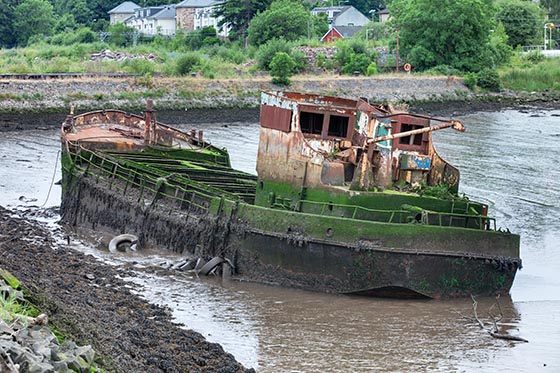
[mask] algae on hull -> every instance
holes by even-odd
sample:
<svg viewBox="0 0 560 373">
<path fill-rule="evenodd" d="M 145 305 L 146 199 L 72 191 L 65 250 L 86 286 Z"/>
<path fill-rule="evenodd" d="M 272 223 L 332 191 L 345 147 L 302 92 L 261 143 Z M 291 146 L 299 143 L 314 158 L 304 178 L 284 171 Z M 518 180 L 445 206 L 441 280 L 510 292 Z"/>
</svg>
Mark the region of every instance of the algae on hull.
<svg viewBox="0 0 560 373">
<path fill-rule="evenodd" d="M 386 296 L 459 296 L 508 292 L 519 265 L 519 236 L 492 230 L 493 219 L 487 216 L 487 206 L 458 198 L 444 199 L 410 193 L 388 192 L 392 185 L 421 183 L 436 186 L 446 182 L 452 191 L 459 183 L 458 171 L 438 156 L 431 141 L 429 119 L 407 114 L 392 114 L 387 107 L 371 105 L 364 101 L 288 93 L 264 93 L 261 114 L 261 135 L 257 165 L 258 177 L 231 169 L 226 151 L 211 146 L 196 133 L 185 134 L 155 121 L 155 113 L 149 109 L 145 118 L 128 116 L 117 111 L 69 117 L 63 128 L 63 217 L 68 223 L 137 234 L 142 242 L 196 255 L 223 256 L 232 261 L 238 278 L 321 291 Z M 104 129 L 113 136 L 87 138 L 81 134 Z"/>
</svg>

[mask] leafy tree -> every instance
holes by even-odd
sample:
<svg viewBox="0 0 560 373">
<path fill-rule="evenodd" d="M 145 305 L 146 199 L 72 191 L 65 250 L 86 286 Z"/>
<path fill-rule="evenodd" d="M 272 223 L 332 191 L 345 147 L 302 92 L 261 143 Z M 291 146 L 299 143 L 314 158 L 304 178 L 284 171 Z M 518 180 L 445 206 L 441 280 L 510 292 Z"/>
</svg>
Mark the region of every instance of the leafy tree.
<svg viewBox="0 0 560 373">
<path fill-rule="evenodd" d="M 541 30 L 541 24 L 543 24 L 543 17 L 542 12 L 538 5 L 532 2 L 517 0 L 501 0 L 496 3 L 497 9 L 495 17 L 497 21 L 503 24 L 505 31 L 508 36 L 509 44 L 514 47 L 521 45 L 527 45 L 532 44 L 532 39 L 536 38 Z"/>
<path fill-rule="evenodd" d="M 54 26 L 54 32 L 57 33 L 66 32 L 64 31 L 72 30 L 76 29 L 77 25 L 73 15 L 71 14 L 65 14 L 57 20 Z"/>
<path fill-rule="evenodd" d="M 296 62 L 285 52 L 279 52 L 275 54 L 275 55 L 270 64 L 270 73 L 273 78 L 272 82 L 276 84 L 289 85 L 290 83 L 289 77 L 293 75 L 294 70 L 296 66 Z"/>
<path fill-rule="evenodd" d="M 284 52 L 290 54 L 292 48 L 292 44 L 288 42 L 284 39 L 272 39 L 264 45 L 259 48 L 255 55 L 255 58 L 258 64 L 259 69 L 268 71 L 270 68 L 270 64 L 275 55 L 280 52 Z"/>
<path fill-rule="evenodd" d="M 549 19 L 554 21 L 560 23 L 560 1 L 556 0 L 540 0 L 539 2 L 543 9 L 547 12 Z"/>
<path fill-rule="evenodd" d="M 312 37 L 320 38 L 326 34 L 329 30 L 328 16 L 327 13 L 322 12 L 315 16 L 312 15 L 311 17 Z"/>
<path fill-rule="evenodd" d="M 219 26 L 229 25 L 231 28 L 229 36 L 231 40 L 244 40 L 247 36 L 247 30 L 254 15 L 267 9 L 271 2 L 271 0 L 228 0 L 217 6 L 214 16 L 218 16 L 222 17 Z"/>
<path fill-rule="evenodd" d="M 13 23 L 14 9 L 18 2 L 11 0 L 0 0 L 0 8 L 2 9 L 0 12 L 0 47 L 11 47 L 15 46 L 16 42 L 16 35 L 13 31 Z"/>
<path fill-rule="evenodd" d="M 490 31 L 493 25 L 493 11 L 492 0 L 393 0 L 390 5 L 391 14 L 395 25 L 400 35 L 400 54 L 418 70 L 424 70 L 439 65 L 447 65 L 463 71 L 478 71 L 488 64 L 490 57 L 487 47 Z"/>
<path fill-rule="evenodd" d="M 90 24 L 94 18 L 92 9 L 87 5 L 86 0 L 75 0 L 71 1 L 65 0 L 50 0 L 53 5 L 55 13 L 59 16 L 72 15 L 75 19 L 77 23 L 84 24 Z"/>
<path fill-rule="evenodd" d="M 337 53 L 335 54 L 335 58 L 338 62 L 342 73 L 351 75 L 357 72 L 368 75 L 368 68 L 372 64 L 374 55 L 367 49 L 366 43 L 362 40 L 353 39 L 347 40 L 343 39 L 337 42 Z M 370 70 L 373 75 L 374 72 L 372 66 Z"/>
<path fill-rule="evenodd" d="M 92 17 L 91 21 L 94 22 L 101 20 L 108 20 L 109 16 L 107 12 L 122 3 L 122 0 L 92 0 L 89 6 L 92 12 L 91 18 Z"/>
<path fill-rule="evenodd" d="M 294 42 L 288 42 L 283 39 L 272 39 L 265 44 L 259 47 L 254 57 L 257 62 L 257 67 L 261 70 L 270 71 L 270 64 L 275 55 L 280 52 L 283 52 L 287 54 L 294 60 L 296 64 L 294 68 L 294 72 L 303 72 L 308 65 L 308 61 L 303 53 L 295 48 Z"/>
<path fill-rule="evenodd" d="M 122 23 L 118 23 L 111 25 L 108 29 L 108 31 L 111 32 L 111 42 L 116 45 L 120 47 L 124 47 L 132 42 L 133 34 L 135 32 L 134 28 L 127 26 Z"/>
<path fill-rule="evenodd" d="M 25 0 L 14 9 L 14 18 L 13 25 L 14 33 L 17 34 L 17 41 L 19 45 L 26 44 L 30 37 L 36 35 L 49 35 L 55 22 L 53 7 L 47 0 Z"/>
<path fill-rule="evenodd" d="M 206 26 L 201 29 L 200 32 L 201 41 L 203 45 L 208 45 L 219 44 L 220 41 L 217 36 L 217 31 L 214 27 L 210 26 Z"/>
<path fill-rule="evenodd" d="M 491 33 L 490 40 L 488 45 L 492 56 L 494 66 L 507 63 L 510 59 L 513 53 L 513 49 L 508 43 L 508 37 L 505 31 L 504 25 L 500 22 L 497 26 L 495 30 Z"/>
<path fill-rule="evenodd" d="M 281 37 L 288 41 L 294 41 L 306 35 L 311 21 L 309 12 L 303 6 L 299 1 L 289 0 L 276 0 L 271 4 L 270 9 L 256 15 L 250 23 L 248 30 L 248 39 L 250 44 L 258 46 L 264 44 L 269 40 Z"/>
<path fill-rule="evenodd" d="M 351 5 L 361 12 L 366 16 L 370 17 L 370 11 L 373 10 L 379 11 L 385 8 L 388 1 L 380 0 L 350 0 L 346 2 L 341 1 L 339 5 Z M 339 1 L 335 0 L 333 2 L 334 5 L 338 5 Z"/>
</svg>

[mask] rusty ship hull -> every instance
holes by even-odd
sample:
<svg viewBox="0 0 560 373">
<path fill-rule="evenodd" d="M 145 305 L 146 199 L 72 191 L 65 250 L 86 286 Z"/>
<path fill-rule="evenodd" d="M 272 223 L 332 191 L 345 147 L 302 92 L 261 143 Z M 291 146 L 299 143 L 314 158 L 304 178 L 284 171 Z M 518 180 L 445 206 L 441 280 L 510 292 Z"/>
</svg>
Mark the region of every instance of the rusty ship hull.
<svg viewBox="0 0 560 373">
<path fill-rule="evenodd" d="M 406 191 L 398 192 L 381 189 L 382 180 L 396 181 L 394 177 L 415 178 L 423 177 L 427 182 L 458 181 L 458 175 L 426 143 L 426 155 L 398 150 L 403 162 L 414 158 L 424 168 L 427 159 L 439 166 L 438 174 L 422 169 L 419 176 L 407 166 L 396 175 L 390 160 L 381 159 L 379 154 L 391 146 L 384 140 L 385 149 L 374 149 L 380 136 L 357 136 L 357 124 L 349 122 L 346 134 L 339 118 L 331 136 L 322 134 L 318 119 L 301 114 L 301 105 L 313 113 L 344 115 L 356 122 L 363 119 L 356 111 L 365 110 L 369 122 L 392 114 L 363 102 L 283 93 L 263 95 L 257 176 L 231 169 L 227 151 L 210 146 L 198 132 L 184 133 L 155 121 L 155 112 L 149 108 L 143 117 L 116 111 L 93 112 L 67 118 L 62 127 L 63 196 L 61 209 L 64 221 L 70 224 L 113 233 L 135 233 L 143 245 L 154 245 L 192 256 L 226 257 L 233 266 L 234 278 L 324 292 L 389 297 L 450 297 L 507 293 L 521 264 L 518 235 L 491 229 L 495 221 L 486 215 L 487 207 L 467 200 L 447 199 Z M 336 159 L 313 143 L 339 143 L 337 154 L 355 152 Z M 427 131 L 409 124 L 392 122 L 392 126 L 410 131 Z M 302 118 L 311 118 L 311 125 L 297 122 Z M 302 135 L 302 126 L 309 126 L 311 133 Z M 306 156 L 302 143 L 313 147 Z M 325 156 L 321 163 L 317 162 L 318 155 Z M 298 149 L 292 156 L 290 146 Z M 392 136 L 385 131 L 382 136 Z"/>
</svg>

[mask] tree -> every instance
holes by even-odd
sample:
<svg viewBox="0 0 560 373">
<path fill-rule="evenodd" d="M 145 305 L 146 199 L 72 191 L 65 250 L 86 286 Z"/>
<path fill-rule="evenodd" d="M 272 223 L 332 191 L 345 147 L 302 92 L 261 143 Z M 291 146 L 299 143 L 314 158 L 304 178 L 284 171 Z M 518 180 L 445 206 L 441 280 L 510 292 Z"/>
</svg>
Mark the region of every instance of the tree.
<svg viewBox="0 0 560 373">
<path fill-rule="evenodd" d="M 78 24 L 79 23 L 84 25 L 92 23 L 93 17 L 93 12 L 91 8 L 87 4 L 85 0 L 75 0 L 71 1 L 63 0 L 50 0 L 53 5 L 55 13 L 59 16 L 72 15 Z"/>
<path fill-rule="evenodd" d="M 289 85 L 290 83 L 289 77 L 291 77 L 295 68 L 296 63 L 287 53 L 283 52 L 278 52 L 271 61 L 270 66 L 270 73 L 273 78 L 272 82 L 276 84 Z"/>
<path fill-rule="evenodd" d="M 343 1 L 340 2 L 340 5 L 351 5 L 361 12 L 366 16 L 370 16 L 370 11 L 373 10 L 378 11 L 384 9 L 388 1 L 380 0 L 350 0 L 345 2 Z M 337 6 L 339 2 L 338 0 L 334 0 L 333 4 Z"/>
<path fill-rule="evenodd" d="M 540 0 L 539 2 L 542 8 L 547 12 L 549 19 L 555 22 L 560 23 L 560 1 L 556 0 Z"/>
<path fill-rule="evenodd" d="M 28 39 L 32 36 L 37 35 L 49 35 L 55 22 L 53 7 L 47 0 L 25 0 L 15 8 L 13 26 L 14 32 L 17 36 L 17 41 L 19 45 L 23 45 L 27 43 Z"/>
<path fill-rule="evenodd" d="M 326 34 L 329 30 L 328 16 L 326 12 L 322 12 L 315 16 L 311 15 L 311 27 L 312 29 L 311 36 L 319 39 Z"/>
<path fill-rule="evenodd" d="M 129 44 L 131 44 L 135 30 L 134 28 L 125 25 L 119 22 L 110 26 L 108 29 L 109 32 L 111 32 L 111 42 L 119 47 L 123 47 Z"/>
<path fill-rule="evenodd" d="M 244 40 L 247 36 L 247 30 L 254 15 L 265 10 L 270 4 L 271 0 L 228 0 L 217 6 L 215 13 L 215 16 L 223 17 L 222 18 L 218 26 L 222 27 L 228 24 L 231 29 L 228 37 L 233 40 Z"/>
<path fill-rule="evenodd" d="M 544 24 L 543 15 L 541 10 L 537 4 L 530 2 L 518 0 L 501 0 L 496 3 L 497 9 L 495 17 L 497 21 L 502 23 L 508 38 L 509 44 L 514 47 L 521 45 L 530 45 L 534 39 L 538 37 L 541 30 L 541 25 Z"/>
<path fill-rule="evenodd" d="M 65 14 L 61 17 L 59 17 L 54 26 L 54 32 L 57 33 L 65 32 L 67 31 L 76 29 L 77 25 L 75 20 L 72 14 Z"/>
<path fill-rule="evenodd" d="M 0 0 L 0 7 L 3 11 L 0 11 L 0 48 L 5 47 L 11 47 L 15 46 L 16 42 L 16 35 L 13 31 L 13 19 L 15 6 L 17 5 L 17 1 L 7 0 Z"/>
<path fill-rule="evenodd" d="M 92 22 L 98 21 L 104 19 L 108 20 L 109 16 L 107 12 L 122 3 L 122 0 L 93 0 L 89 6 L 92 11 Z"/>
<path fill-rule="evenodd" d="M 463 71 L 479 71 L 490 62 L 490 53 L 487 49 L 491 29 L 493 28 L 493 11 L 492 0 L 393 0 L 390 5 L 391 14 L 400 39 L 400 55 L 418 70 L 423 70 L 440 65 L 447 65 Z"/>
<path fill-rule="evenodd" d="M 307 35 L 311 20 L 310 15 L 299 1 L 289 0 L 276 0 L 271 4 L 270 9 L 256 15 L 250 23 L 248 30 L 248 40 L 250 44 L 258 46 L 264 44 L 268 41 L 274 39 L 283 38 L 288 41 L 293 41 Z"/>
</svg>

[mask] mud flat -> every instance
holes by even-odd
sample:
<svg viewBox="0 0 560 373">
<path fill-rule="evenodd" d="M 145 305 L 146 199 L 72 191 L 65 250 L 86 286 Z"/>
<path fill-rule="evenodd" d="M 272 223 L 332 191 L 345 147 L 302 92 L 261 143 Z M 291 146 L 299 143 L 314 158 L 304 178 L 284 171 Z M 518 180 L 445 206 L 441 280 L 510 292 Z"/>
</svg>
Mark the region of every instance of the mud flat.
<svg viewBox="0 0 560 373">
<path fill-rule="evenodd" d="M 77 343 L 90 344 L 98 354 L 96 359 L 98 366 L 106 371 L 115 372 L 252 372 L 255 370 L 245 368 L 218 344 L 208 342 L 199 333 L 181 328 L 178 324 L 173 323 L 169 310 L 150 303 L 131 292 L 131 284 L 121 279 L 131 273 L 131 268 L 110 266 L 57 242 L 49 231 L 36 222 L 25 218 L 0 206 L 0 267 L 5 268 L 18 278 L 28 292 L 28 296 L 44 313 L 48 314 L 51 325 Z"/>
</svg>

